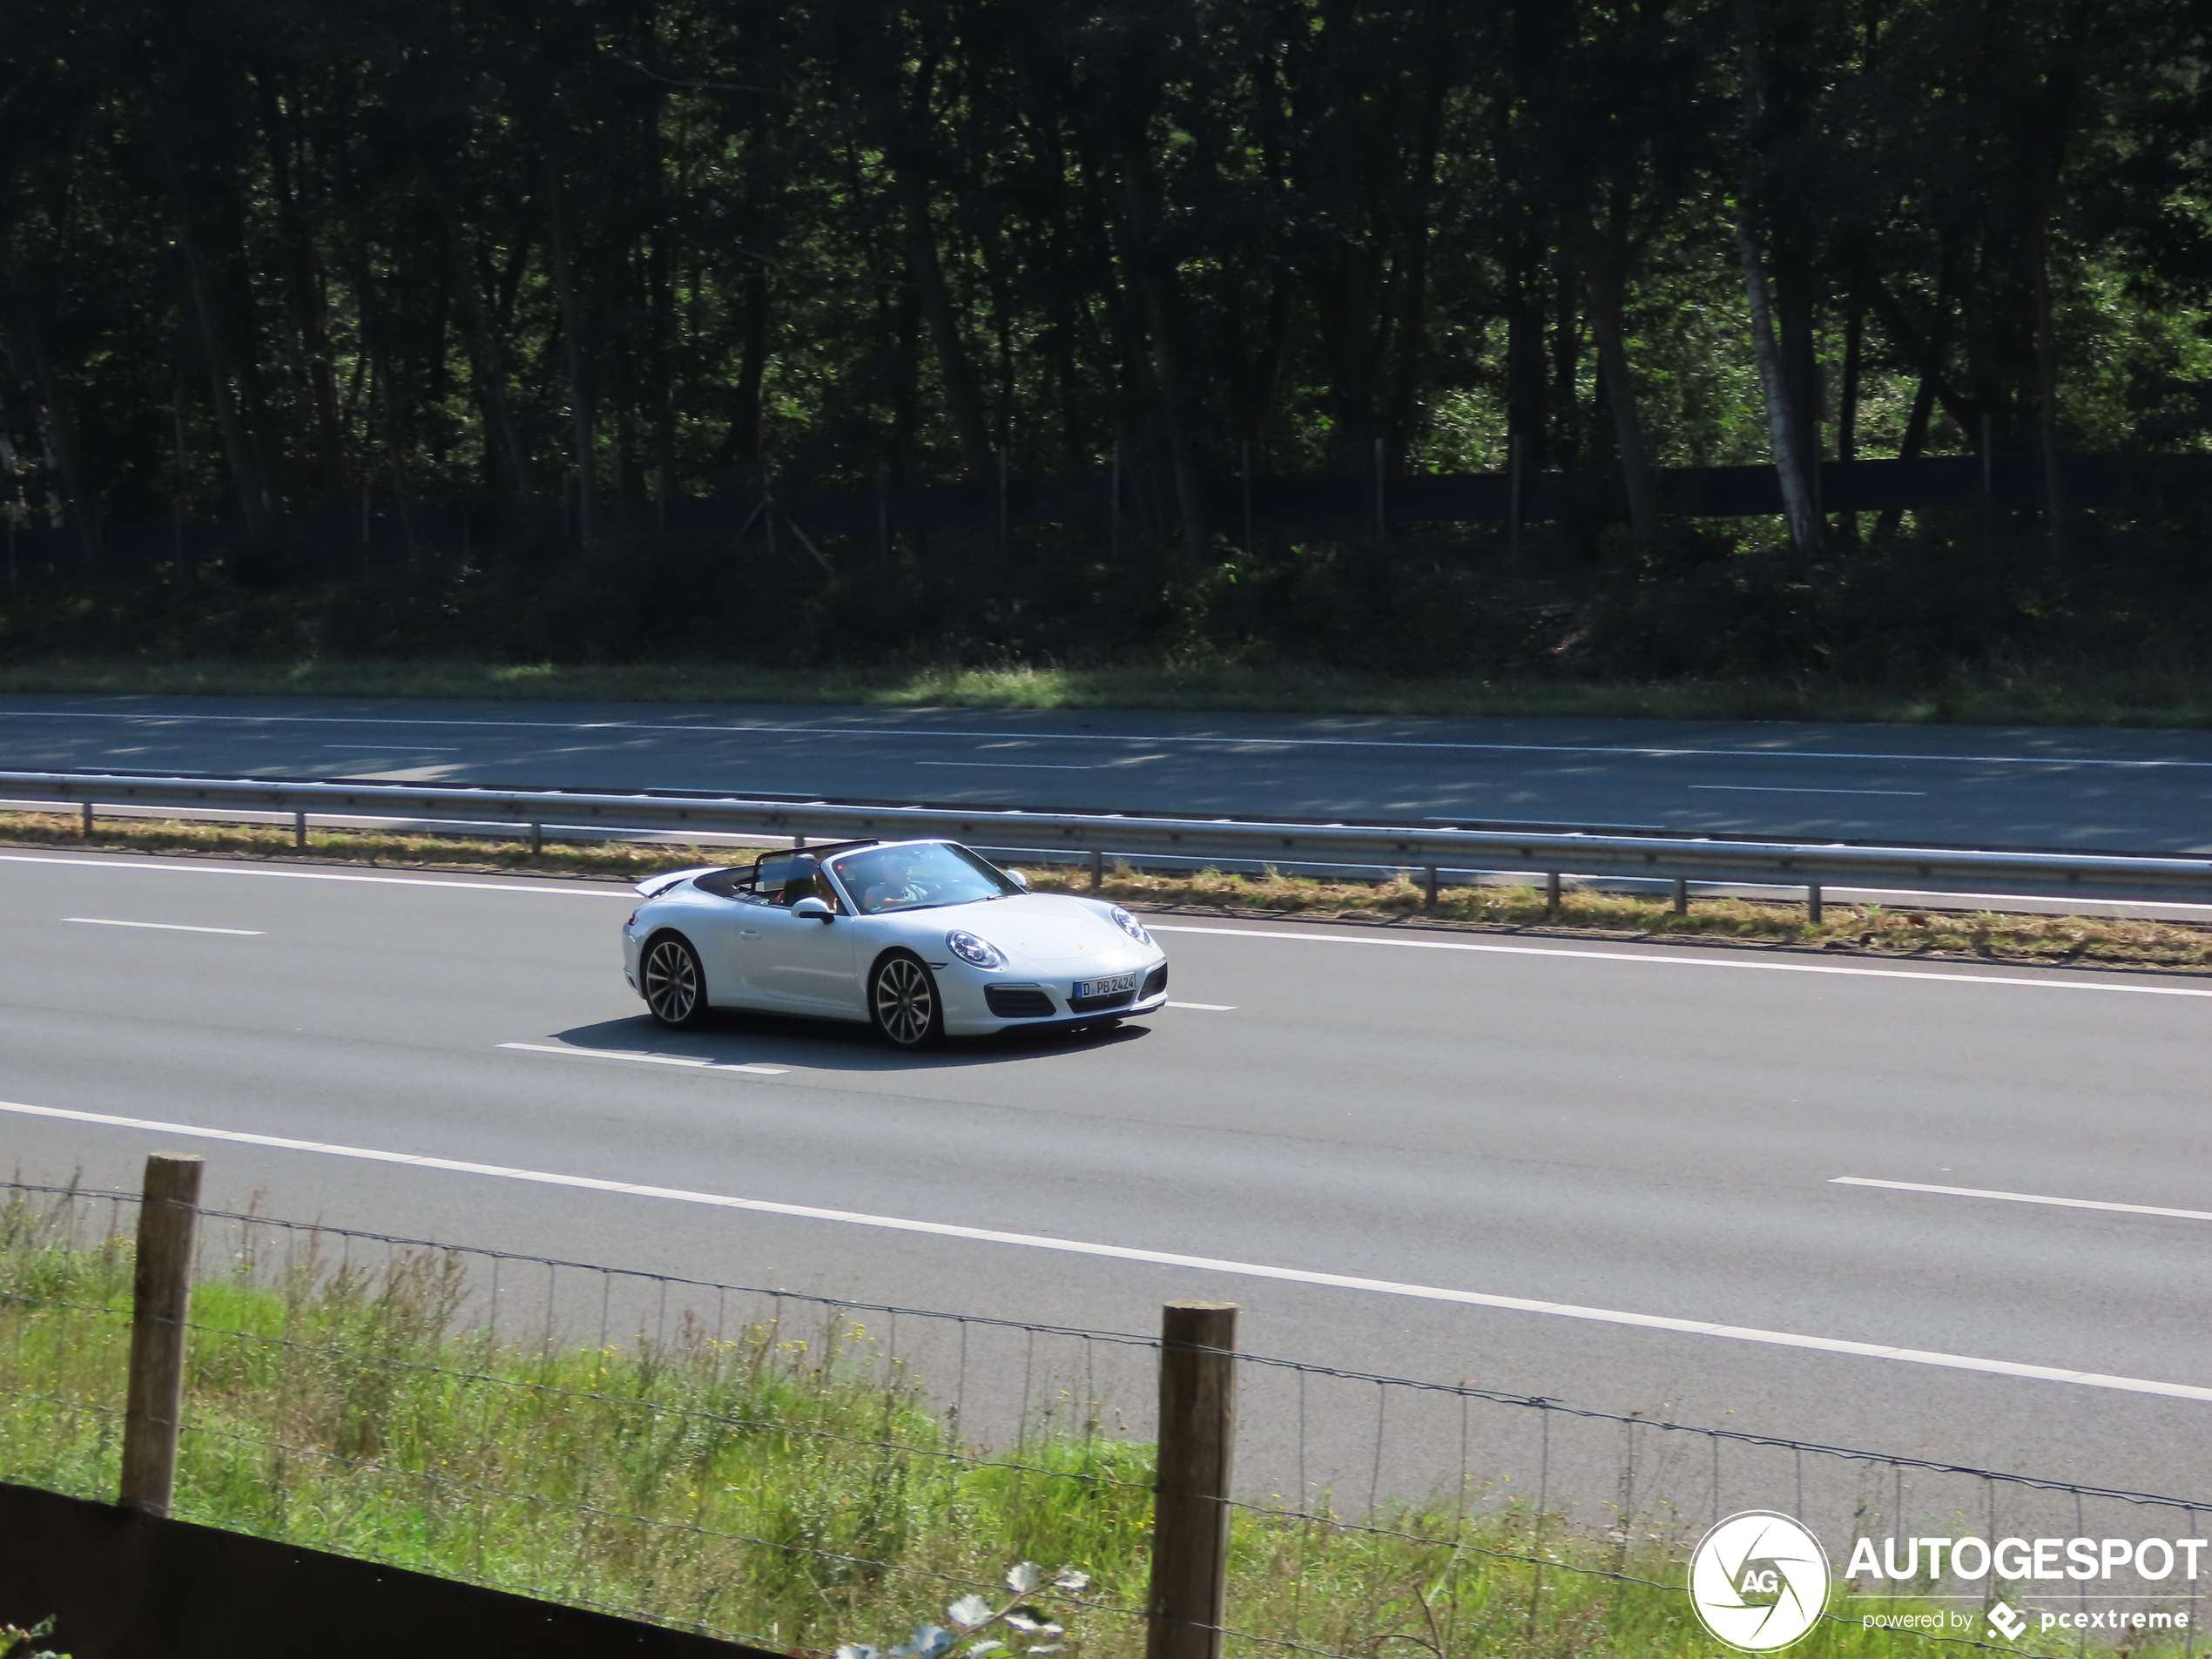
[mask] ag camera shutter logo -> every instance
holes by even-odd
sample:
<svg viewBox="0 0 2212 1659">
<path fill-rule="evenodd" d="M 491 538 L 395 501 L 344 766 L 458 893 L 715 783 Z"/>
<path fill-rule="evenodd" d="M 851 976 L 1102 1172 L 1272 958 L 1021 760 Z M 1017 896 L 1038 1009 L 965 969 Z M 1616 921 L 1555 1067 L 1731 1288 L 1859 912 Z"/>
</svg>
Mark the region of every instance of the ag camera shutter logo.
<svg viewBox="0 0 2212 1659">
<path fill-rule="evenodd" d="M 1699 1621 L 1715 1639 L 1739 1651 L 1764 1654 L 1785 1649 L 1804 1637 L 1827 1607 L 1831 1573 L 1826 1554 L 1814 1534 L 1795 1519 L 1772 1511 L 1746 1511 L 1721 1521 L 1705 1534 L 1690 1560 L 1689 1594 Z"/>
</svg>

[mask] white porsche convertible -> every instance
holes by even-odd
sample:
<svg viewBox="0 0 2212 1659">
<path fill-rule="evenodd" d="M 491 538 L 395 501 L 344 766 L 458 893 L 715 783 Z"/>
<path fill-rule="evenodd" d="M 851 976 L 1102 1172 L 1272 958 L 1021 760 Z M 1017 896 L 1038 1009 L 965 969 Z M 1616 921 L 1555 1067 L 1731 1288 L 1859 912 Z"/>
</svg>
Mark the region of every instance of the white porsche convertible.
<svg viewBox="0 0 2212 1659">
<path fill-rule="evenodd" d="M 1100 900 L 1027 892 L 1026 882 L 955 842 L 850 842 L 765 856 L 751 865 L 665 873 L 637 884 L 644 900 L 624 928 L 625 972 L 654 1017 L 666 1027 L 693 1026 L 715 1007 L 870 1022 L 885 1040 L 901 1049 L 923 1049 L 948 1036 L 987 1035 L 1020 1026 L 1099 1026 L 1162 1007 L 1168 995 L 1166 955 L 1132 914 Z"/>
</svg>

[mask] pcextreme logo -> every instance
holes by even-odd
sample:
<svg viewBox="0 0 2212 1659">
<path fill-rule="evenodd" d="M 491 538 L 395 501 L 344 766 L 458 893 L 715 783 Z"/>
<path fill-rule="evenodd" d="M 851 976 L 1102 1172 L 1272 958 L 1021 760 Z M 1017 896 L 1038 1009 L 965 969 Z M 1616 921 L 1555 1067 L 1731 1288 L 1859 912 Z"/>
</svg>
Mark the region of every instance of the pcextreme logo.
<svg viewBox="0 0 2212 1659">
<path fill-rule="evenodd" d="M 1885 1595 L 1889 1604 L 1858 1615 L 1864 1629 L 1898 1631 L 1942 1631 L 1965 1638 L 1985 1619 L 1988 1642 L 2012 1642 L 2033 1629 L 2127 1631 L 2188 1630 L 2193 1624 L 2190 1608 L 2155 1605 L 2178 1599 L 2165 1581 L 2195 1581 L 2206 1568 L 2207 1539 L 2002 1538 L 1993 1544 L 1975 1536 L 1875 1540 L 1859 1537 L 1843 1575 L 1844 1603 Z M 1715 1639 L 1743 1653 L 1768 1654 L 1788 1649 L 1809 1634 L 1828 1607 L 1837 1581 L 1818 1537 L 1794 1516 L 1755 1509 L 1730 1516 L 1708 1531 L 1691 1556 L 1688 1589 L 1697 1619 Z M 1994 1598 L 1978 1615 L 1965 1608 L 1926 1607 L 1925 1601 L 1973 1601 L 1975 1586 L 2020 1595 L 2019 1585 L 2054 1579 L 2082 1582 L 2074 1609 L 2027 1609 Z M 1892 1591 L 1851 1586 L 1911 1582 L 1922 1604 L 1898 1607 Z M 2092 1580 L 2108 1586 L 2092 1608 L 2086 1583 Z M 1964 1595 L 1945 1592 L 1946 1577 L 1969 1591 Z"/>
<path fill-rule="evenodd" d="M 1720 1521 L 1702 1539 L 1690 1561 L 1689 1592 L 1699 1621 L 1716 1640 L 1739 1651 L 1767 1654 L 1790 1647 L 1808 1634 L 1826 1607 L 1831 1581 L 1828 1558 L 1817 1538 L 1798 1521 L 1772 1511 L 1745 1511 Z"/>
</svg>

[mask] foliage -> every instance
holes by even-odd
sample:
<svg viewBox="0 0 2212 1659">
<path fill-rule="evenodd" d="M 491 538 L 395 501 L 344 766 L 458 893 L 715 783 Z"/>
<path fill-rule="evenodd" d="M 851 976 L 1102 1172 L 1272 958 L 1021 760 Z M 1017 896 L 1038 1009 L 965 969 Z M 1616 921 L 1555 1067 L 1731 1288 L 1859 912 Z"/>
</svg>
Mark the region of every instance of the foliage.
<svg viewBox="0 0 2212 1659">
<path fill-rule="evenodd" d="M 600 504 L 828 479 L 1106 472 L 1118 446 L 1136 513 L 1163 541 L 1197 552 L 1211 529 L 1186 486 L 1196 473 L 1355 469 L 1497 467 L 1515 433 L 1530 465 L 1615 467 L 1633 498 L 1638 462 L 1757 461 L 1793 421 L 1837 453 L 2036 452 L 2043 442 L 2202 448 L 2212 428 L 2205 13 L 2178 0 L 1668 0 L 1657 4 L 1204 3 L 846 0 L 336 5 L 330 0 L 20 0 L 0 21 L 0 465 L 17 512 L 75 526 L 224 515 L 253 525 L 251 586 L 282 568 L 269 528 L 284 516 L 532 499 L 545 523 L 590 529 Z M 1776 381 L 1764 391 L 1748 321 L 1746 246 L 1775 295 Z"/>
</svg>

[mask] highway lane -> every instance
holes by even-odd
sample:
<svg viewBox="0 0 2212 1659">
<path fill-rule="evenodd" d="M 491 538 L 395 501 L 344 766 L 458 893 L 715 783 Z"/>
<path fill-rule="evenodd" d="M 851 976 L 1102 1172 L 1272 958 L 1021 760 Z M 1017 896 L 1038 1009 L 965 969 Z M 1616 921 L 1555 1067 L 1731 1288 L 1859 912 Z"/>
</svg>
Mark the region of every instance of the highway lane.
<svg viewBox="0 0 2212 1659">
<path fill-rule="evenodd" d="M 1039 1040 L 900 1057 L 857 1033 L 760 1021 L 675 1037 L 651 1028 L 621 982 L 613 945 L 627 895 L 577 883 L 442 878 L 29 853 L 0 856 L 0 1097 L 38 1106 L 1123 1248 L 2204 1387 L 2201 1260 L 2210 1221 L 1835 1184 L 1839 1175 L 2212 1212 L 2200 1059 L 2212 1007 L 2204 981 L 1887 966 L 1710 950 L 1640 950 L 1316 927 L 1170 923 L 1179 1008 L 1104 1041 Z M 2202 1401 L 1314 1283 L 217 1141 L 204 1141 L 214 1202 L 409 1236 L 979 1315 L 1143 1332 L 1163 1298 L 1213 1295 L 1244 1305 L 1247 1346 L 1285 1357 L 2137 1489 L 2212 1492 Z M 192 1136 L 0 1111 L 0 1147 L 24 1177 L 132 1185 L 139 1158 Z M 1595 1505 L 1611 1489 L 1615 1444 L 1595 1440 L 1554 1475 Z M 1480 1453 L 1527 1475 L 1526 1431 L 1500 1426 Z M 1255 1412 L 1258 1470 L 1285 1467 L 1280 1420 Z M 772 1074 L 651 1064 L 635 1054 L 774 1068 Z"/>
<path fill-rule="evenodd" d="M 335 776 L 630 789 L 660 787 L 1075 808 L 1639 826 L 1685 830 L 2174 852 L 2212 849 L 2212 733 L 1666 721 L 1497 720 L 1085 711 L 917 710 L 300 698 L 15 697 L 0 698 L 0 766 L 165 770 L 297 777 Z"/>
</svg>

